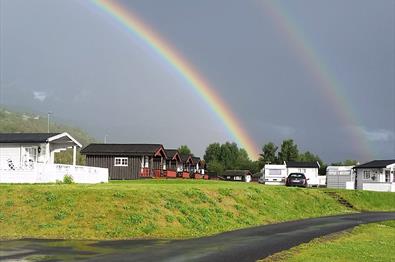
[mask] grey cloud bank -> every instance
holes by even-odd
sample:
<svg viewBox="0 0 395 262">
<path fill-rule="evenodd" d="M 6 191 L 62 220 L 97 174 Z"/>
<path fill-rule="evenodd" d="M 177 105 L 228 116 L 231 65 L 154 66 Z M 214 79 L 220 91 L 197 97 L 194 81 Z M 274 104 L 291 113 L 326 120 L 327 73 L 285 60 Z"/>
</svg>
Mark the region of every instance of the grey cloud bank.
<svg viewBox="0 0 395 262">
<path fill-rule="evenodd" d="M 77 1 L 34 1 L 4 0 L 0 2 L 1 50 L 0 62 L 1 78 L 0 104 L 41 112 L 53 111 L 54 117 L 80 126 L 101 140 L 107 134 L 110 142 L 160 142 L 172 148 L 187 143 L 196 154 L 202 155 L 206 146 L 211 142 L 232 140 L 226 129 L 201 98 L 176 74 L 135 38 L 107 17 Z M 289 42 L 265 13 L 257 1 L 146 1 L 119 1 L 127 8 L 133 9 L 144 21 L 165 38 L 197 68 L 229 105 L 259 146 L 270 141 L 280 144 L 282 139 L 291 137 L 305 150 L 315 152 L 327 161 L 335 161 L 350 158 L 360 159 L 363 154 L 347 144 L 351 135 L 346 123 L 341 122 L 330 99 L 320 92 L 310 70 L 305 68 Z M 280 1 L 305 36 L 341 85 L 344 98 L 355 111 L 359 126 L 376 158 L 393 158 L 395 154 L 395 88 L 394 78 L 395 64 L 394 16 L 395 1 L 356 1 Z"/>
</svg>

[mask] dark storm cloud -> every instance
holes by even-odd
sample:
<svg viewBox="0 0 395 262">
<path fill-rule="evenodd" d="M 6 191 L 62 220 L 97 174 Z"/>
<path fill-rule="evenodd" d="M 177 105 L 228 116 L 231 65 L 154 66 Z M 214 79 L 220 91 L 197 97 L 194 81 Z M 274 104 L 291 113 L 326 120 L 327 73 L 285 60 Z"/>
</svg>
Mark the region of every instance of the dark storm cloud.
<svg viewBox="0 0 395 262">
<path fill-rule="evenodd" d="M 151 53 L 134 37 L 128 34 L 105 16 L 100 15 L 93 8 L 74 1 L 18 1 L 2 0 L 1 5 L 1 102 L 6 105 L 20 107 L 42 112 L 53 111 L 55 116 L 81 126 L 101 140 L 106 134 L 112 142 L 161 142 L 170 147 L 188 143 L 197 154 L 202 154 L 207 144 L 216 141 L 222 142 L 231 139 L 226 130 L 199 96 L 190 89 L 185 81 Z M 347 124 L 339 119 L 332 101 L 320 92 L 310 70 L 303 65 L 300 56 L 292 48 L 293 44 L 265 13 L 259 1 L 122 1 L 124 6 L 132 9 L 152 27 L 162 35 L 199 70 L 230 106 L 256 142 L 260 145 L 269 141 L 280 143 L 282 139 L 292 137 L 305 150 L 316 152 L 329 162 L 346 158 L 360 158 L 361 154 L 351 145 Z M 395 54 L 394 52 L 394 1 L 306 1 L 282 1 L 295 26 L 316 51 L 321 63 L 326 64 L 332 74 L 337 80 L 347 102 L 354 111 L 358 126 L 377 158 L 395 157 L 395 89 L 394 84 Z"/>
</svg>

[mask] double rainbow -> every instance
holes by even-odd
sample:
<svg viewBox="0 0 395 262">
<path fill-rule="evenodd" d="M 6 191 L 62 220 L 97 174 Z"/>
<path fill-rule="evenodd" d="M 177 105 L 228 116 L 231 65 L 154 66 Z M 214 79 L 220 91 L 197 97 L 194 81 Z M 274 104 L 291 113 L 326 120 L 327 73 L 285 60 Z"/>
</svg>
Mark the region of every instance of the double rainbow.
<svg viewBox="0 0 395 262">
<path fill-rule="evenodd" d="M 236 141 L 240 147 L 244 148 L 252 159 L 257 159 L 258 155 L 258 148 L 240 122 L 223 100 L 208 83 L 188 61 L 178 54 L 169 44 L 150 28 L 131 11 L 124 9 L 114 1 L 98 0 L 91 0 L 94 4 L 121 24 L 132 34 L 139 38 L 159 56 L 187 82 L 189 87 L 193 88 L 213 111 L 223 123 L 229 133 Z"/>
<path fill-rule="evenodd" d="M 313 45 L 307 39 L 301 28 L 292 17 L 285 7 L 280 1 L 271 0 L 273 1 L 259 0 L 260 6 L 265 14 L 266 14 L 272 19 L 273 23 L 284 36 L 292 49 L 294 54 L 299 56 L 299 60 L 305 67 L 316 82 L 316 86 L 337 116 L 342 126 L 346 128 L 349 132 L 349 139 L 346 143 L 353 147 L 354 151 L 359 153 L 359 157 L 365 160 L 374 159 L 374 154 L 369 146 L 368 141 L 361 128 L 356 114 L 351 106 L 344 93 L 344 89 L 331 71 L 324 62 L 323 58 L 319 56 Z"/>
</svg>

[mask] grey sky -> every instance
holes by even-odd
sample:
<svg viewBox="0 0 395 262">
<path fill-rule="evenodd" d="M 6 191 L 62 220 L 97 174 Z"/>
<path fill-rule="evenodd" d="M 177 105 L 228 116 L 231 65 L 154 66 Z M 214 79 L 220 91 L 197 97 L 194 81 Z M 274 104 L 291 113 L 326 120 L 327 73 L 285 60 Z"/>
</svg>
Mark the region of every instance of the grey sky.
<svg viewBox="0 0 395 262">
<path fill-rule="evenodd" d="M 187 143 L 197 155 L 202 155 L 206 146 L 211 142 L 231 140 L 223 125 L 205 104 L 184 81 L 133 36 L 124 31 L 121 26 L 86 2 L 67 0 L 0 0 L 1 44 L 1 91 L 0 104 L 43 113 L 51 110 L 58 121 L 64 121 L 83 128 L 101 141 L 106 133 L 110 142 L 160 142 L 171 148 Z M 177 49 L 212 85 L 233 110 L 259 147 L 269 141 L 280 143 L 285 138 L 294 138 L 302 150 L 311 150 L 328 162 L 349 158 L 363 160 L 360 152 L 350 144 L 349 126 L 338 117 L 332 100 L 321 93 L 310 69 L 305 67 L 301 58 L 304 54 L 296 54 L 291 40 L 280 31 L 259 1 L 221 1 L 146 0 L 142 1 L 120 1 L 125 8 L 130 8 Z M 280 2 L 306 40 L 316 51 L 320 60 L 337 79 L 345 99 L 355 113 L 358 127 L 364 135 L 375 158 L 395 158 L 395 0 L 368 1 L 330 1 L 301 0 Z"/>
</svg>

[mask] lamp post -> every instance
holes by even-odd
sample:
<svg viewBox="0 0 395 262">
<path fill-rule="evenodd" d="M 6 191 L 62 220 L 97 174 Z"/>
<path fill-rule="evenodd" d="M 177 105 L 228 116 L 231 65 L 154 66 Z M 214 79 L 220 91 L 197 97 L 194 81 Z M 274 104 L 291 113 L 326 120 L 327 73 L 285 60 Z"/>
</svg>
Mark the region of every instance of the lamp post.
<svg viewBox="0 0 395 262">
<path fill-rule="evenodd" d="M 52 112 L 48 112 L 47 115 L 47 133 L 51 132 L 50 131 L 50 115 L 52 115 Z"/>
</svg>

